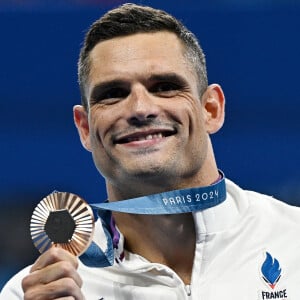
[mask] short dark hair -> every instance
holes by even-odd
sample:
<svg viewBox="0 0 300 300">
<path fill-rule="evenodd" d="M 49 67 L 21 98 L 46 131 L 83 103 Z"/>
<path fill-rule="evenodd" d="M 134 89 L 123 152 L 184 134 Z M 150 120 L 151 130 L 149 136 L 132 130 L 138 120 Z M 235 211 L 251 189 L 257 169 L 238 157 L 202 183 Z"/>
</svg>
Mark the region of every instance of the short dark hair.
<svg viewBox="0 0 300 300">
<path fill-rule="evenodd" d="M 181 22 L 171 15 L 162 10 L 156 9 L 150 7 L 127 3 L 109 11 L 92 24 L 85 37 L 83 45 L 81 49 L 78 64 L 78 78 L 80 87 L 82 104 L 87 110 L 88 104 L 88 100 L 85 95 L 85 87 L 88 81 L 91 65 L 89 54 L 92 50 L 99 42 L 123 36 L 126 36 L 138 33 L 151 33 L 161 31 L 168 31 L 175 34 L 182 41 L 186 51 L 185 55 L 187 59 L 195 69 L 198 79 L 199 96 L 201 97 L 207 87 L 207 77 L 205 56 L 194 34 L 185 27 Z"/>
</svg>

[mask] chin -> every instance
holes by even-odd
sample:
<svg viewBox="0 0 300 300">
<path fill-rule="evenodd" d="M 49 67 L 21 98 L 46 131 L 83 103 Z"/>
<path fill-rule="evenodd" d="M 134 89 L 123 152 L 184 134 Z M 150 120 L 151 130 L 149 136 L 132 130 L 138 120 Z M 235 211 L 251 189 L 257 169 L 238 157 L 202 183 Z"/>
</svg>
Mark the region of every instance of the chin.
<svg viewBox="0 0 300 300">
<path fill-rule="evenodd" d="M 178 165 L 179 164 L 175 165 L 174 164 L 170 165 L 166 164 L 168 163 L 162 162 L 158 164 L 144 164 L 143 166 L 139 166 L 139 168 L 134 168 L 130 170 L 126 170 L 128 171 L 128 176 L 138 182 L 143 182 L 147 181 L 151 182 L 156 185 L 159 184 L 159 185 L 163 185 L 167 184 L 167 180 L 173 183 L 177 180 L 174 179 L 179 177 L 180 172 L 181 171 L 177 169 Z"/>
</svg>

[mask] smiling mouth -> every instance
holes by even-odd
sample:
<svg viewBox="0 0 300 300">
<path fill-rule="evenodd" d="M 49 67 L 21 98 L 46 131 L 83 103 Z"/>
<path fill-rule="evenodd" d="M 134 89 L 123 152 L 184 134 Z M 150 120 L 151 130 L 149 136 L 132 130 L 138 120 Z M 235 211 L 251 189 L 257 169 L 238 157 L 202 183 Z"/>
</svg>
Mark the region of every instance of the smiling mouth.
<svg viewBox="0 0 300 300">
<path fill-rule="evenodd" d="M 165 138 L 167 137 L 176 134 L 176 131 L 156 131 L 158 132 L 154 132 L 148 133 L 150 132 L 140 133 L 142 132 L 138 133 L 131 134 L 116 140 L 115 143 L 116 144 L 123 144 L 137 141 L 141 141 L 159 139 Z"/>
</svg>

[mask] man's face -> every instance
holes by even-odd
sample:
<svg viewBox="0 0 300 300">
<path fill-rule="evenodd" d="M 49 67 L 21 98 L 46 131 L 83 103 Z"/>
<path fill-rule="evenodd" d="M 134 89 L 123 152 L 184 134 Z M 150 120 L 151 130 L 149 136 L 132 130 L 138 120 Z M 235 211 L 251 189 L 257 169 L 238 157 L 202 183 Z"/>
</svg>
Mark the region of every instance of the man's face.
<svg viewBox="0 0 300 300">
<path fill-rule="evenodd" d="M 89 104 L 87 119 L 87 135 L 83 138 L 86 146 L 92 153 L 95 164 L 104 177 L 113 184 L 149 181 L 161 183 L 175 182 L 181 179 L 191 177 L 198 173 L 207 155 L 208 137 L 205 126 L 205 114 L 202 103 L 199 98 L 197 86 L 197 78 L 194 70 L 184 57 L 183 46 L 178 38 L 174 34 L 167 32 L 137 34 L 113 39 L 99 43 L 90 53 L 91 63 L 91 71 L 86 93 Z"/>
</svg>

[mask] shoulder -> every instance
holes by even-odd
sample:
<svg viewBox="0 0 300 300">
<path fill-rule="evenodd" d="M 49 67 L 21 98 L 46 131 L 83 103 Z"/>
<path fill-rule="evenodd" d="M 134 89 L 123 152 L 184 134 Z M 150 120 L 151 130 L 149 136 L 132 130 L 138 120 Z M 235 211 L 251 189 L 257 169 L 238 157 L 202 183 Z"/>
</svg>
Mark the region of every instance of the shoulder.
<svg viewBox="0 0 300 300">
<path fill-rule="evenodd" d="M 263 194 L 258 192 L 247 190 L 241 188 L 230 180 L 226 180 L 227 190 L 230 195 L 234 198 L 236 202 L 247 202 L 248 206 L 248 212 L 254 214 L 259 217 L 259 216 L 269 221 L 269 222 L 286 223 L 291 226 L 293 225 L 300 229 L 300 207 L 291 205 L 281 200 L 279 200 L 271 196 Z"/>
</svg>

